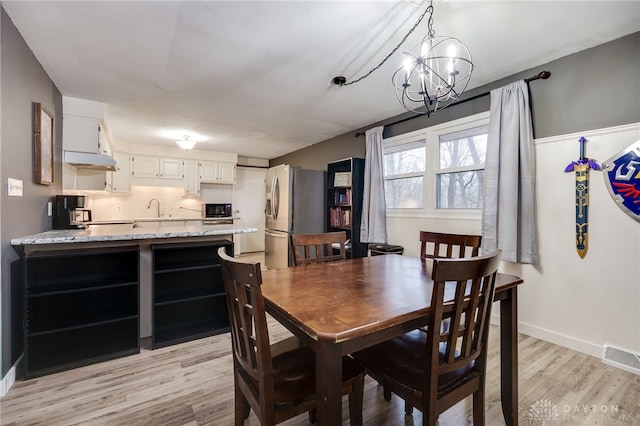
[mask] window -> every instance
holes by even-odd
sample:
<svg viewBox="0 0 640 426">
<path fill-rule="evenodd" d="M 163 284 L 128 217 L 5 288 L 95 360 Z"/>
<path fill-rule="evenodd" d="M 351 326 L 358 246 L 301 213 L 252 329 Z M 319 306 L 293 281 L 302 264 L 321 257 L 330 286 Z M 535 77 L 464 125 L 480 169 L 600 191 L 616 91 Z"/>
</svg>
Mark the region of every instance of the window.
<svg viewBox="0 0 640 426">
<path fill-rule="evenodd" d="M 436 208 L 480 209 L 482 205 L 483 174 L 487 142 L 488 124 L 472 128 L 439 135 L 438 150 L 439 166 L 436 172 Z"/>
<path fill-rule="evenodd" d="M 392 211 L 431 214 L 445 213 L 452 214 L 464 211 L 479 212 L 482 207 L 484 168 L 488 129 L 488 112 L 483 113 L 384 140 L 385 190 L 387 208 Z"/>
<path fill-rule="evenodd" d="M 426 158 L 424 141 L 416 141 L 409 143 L 404 143 L 395 147 L 390 147 L 385 150 L 385 159 L 384 163 L 385 171 L 385 195 L 386 203 L 388 208 L 402 208 L 406 209 L 417 208 L 423 208 L 424 204 L 423 197 L 424 197 L 423 184 Z"/>
</svg>

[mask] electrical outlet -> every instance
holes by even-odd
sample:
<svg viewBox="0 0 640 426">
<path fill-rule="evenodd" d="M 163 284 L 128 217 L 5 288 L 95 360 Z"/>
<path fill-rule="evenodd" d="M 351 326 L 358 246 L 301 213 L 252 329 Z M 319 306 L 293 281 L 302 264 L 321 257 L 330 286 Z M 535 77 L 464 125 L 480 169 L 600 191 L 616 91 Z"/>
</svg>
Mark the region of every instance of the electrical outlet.
<svg viewBox="0 0 640 426">
<path fill-rule="evenodd" d="M 116 207 L 116 211 L 119 212 L 122 210 L 122 206 L 121 205 L 117 205 Z"/>
</svg>

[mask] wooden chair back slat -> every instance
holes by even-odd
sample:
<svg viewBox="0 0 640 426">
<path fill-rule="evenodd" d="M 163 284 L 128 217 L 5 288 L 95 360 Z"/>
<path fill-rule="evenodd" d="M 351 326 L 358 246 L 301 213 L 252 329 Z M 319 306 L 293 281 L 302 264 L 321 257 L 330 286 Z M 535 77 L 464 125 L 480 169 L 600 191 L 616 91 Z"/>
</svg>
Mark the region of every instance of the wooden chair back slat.
<svg viewBox="0 0 640 426">
<path fill-rule="evenodd" d="M 421 252 L 420 257 L 424 259 L 449 258 L 456 258 L 473 257 L 478 256 L 481 243 L 481 235 L 472 235 L 454 234 L 425 231 L 420 231 Z"/>
<path fill-rule="evenodd" d="M 346 260 L 346 232 L 336 232 L 313 234 L 295 234 L 291 235 L 294 254 L 294 263 L 296 266 L 343 260 Z M 338 253 L 334 254 L 334 246 L 337 246 Z"/>
</svg>

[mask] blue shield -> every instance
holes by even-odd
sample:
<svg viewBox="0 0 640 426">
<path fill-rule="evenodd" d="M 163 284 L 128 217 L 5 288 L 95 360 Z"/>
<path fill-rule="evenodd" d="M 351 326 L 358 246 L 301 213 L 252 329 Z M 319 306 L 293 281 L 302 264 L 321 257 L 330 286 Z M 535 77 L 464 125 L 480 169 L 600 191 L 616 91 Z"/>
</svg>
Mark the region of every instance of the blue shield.
<svg viewBox="0 0 640 426">
<path fill-rule="evenodd" d="M 610 193 L 612 197 L 622 210 L 636 220 L 640 222 L 640 140 L 639 140 L 604 162 L 603 167 L 605 179 Z"/>
</svg>

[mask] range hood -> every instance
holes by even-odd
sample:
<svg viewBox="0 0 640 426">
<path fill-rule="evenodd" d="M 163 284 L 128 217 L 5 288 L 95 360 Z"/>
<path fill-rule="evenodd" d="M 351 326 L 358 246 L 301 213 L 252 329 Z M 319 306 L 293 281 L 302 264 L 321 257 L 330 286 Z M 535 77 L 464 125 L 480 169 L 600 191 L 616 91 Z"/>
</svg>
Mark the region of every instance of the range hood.
<svg viewBox="0 0 640 426">
<path fill-rule="evenodd" d="M 70 151 L 64 151 L 64 162 L 78 168 L 109 171 L 116 171 L 116 161 L 111 157 L 105 154 Z"/>
</svg>

